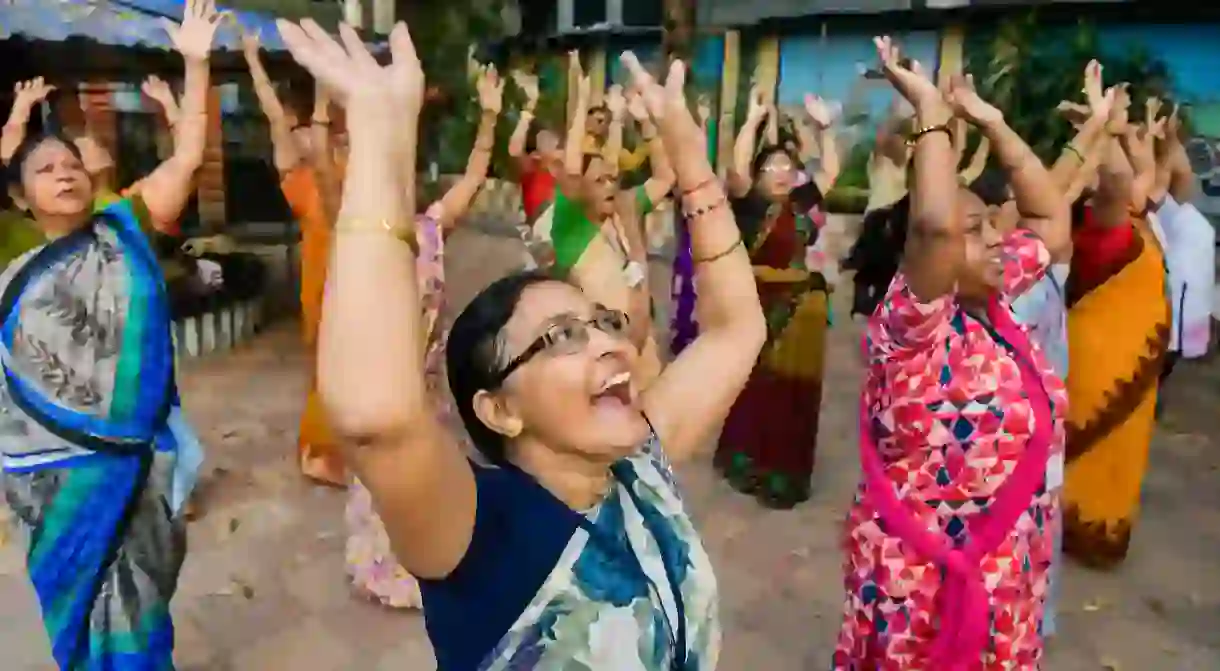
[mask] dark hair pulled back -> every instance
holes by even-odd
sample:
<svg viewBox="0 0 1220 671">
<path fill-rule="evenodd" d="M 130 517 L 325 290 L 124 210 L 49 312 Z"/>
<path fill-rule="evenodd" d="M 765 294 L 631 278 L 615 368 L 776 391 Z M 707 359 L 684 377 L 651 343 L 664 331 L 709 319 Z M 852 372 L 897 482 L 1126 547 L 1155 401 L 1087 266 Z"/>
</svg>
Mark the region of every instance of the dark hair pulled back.
<svg viewBox="0 0 1220 671">
<path fill-rule="evenodd" d="M 482 390 L 490 390 L 496 387 L 496 377 L 506 364 L 503 359 L 503 332 L 526 289 L 535 285 L 555 280 L 543 270 L 518 272 L 498 279 L 478 293 L 454 321 L 447 339 L 446 352 L 447 377 L 451 393 L 462 421 L 476 448 L 488 460 L 495 464 L 504 463 L 506 443 L 503 436 L 488 428 L 475 414 L 473 403 L 475 395 Z"/>
</svg>

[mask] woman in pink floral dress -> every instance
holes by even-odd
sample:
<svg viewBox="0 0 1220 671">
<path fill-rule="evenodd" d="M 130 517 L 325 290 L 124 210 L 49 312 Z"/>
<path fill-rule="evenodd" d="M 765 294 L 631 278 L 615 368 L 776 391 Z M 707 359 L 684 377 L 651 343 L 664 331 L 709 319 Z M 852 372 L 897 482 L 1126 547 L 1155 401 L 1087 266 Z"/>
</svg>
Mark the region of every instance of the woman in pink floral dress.
<svg viewBox="0 0 1220 671">
<path fill-rule="evenodd" d="M 424 307 L 423 323 L 429 335 L 425 357 L 426 375 L 442 423 L 462 431 L 448 391 L 444 366 L 447 328 L 440 326 L 444 297 L 444 238 L 465 214 L 486 177 L 493 145 L 495 124 L 501 109 L 503 85 L 493 66 L 483 73 L 477 84 L 479 102 L 483 113 L 465 174 L 435 203 L 417 218 L 415 230 L 418 252 L 416 267 L 421 303 Z M 422 603 L 417 581 L 399 565 L 394 556 L 384 526 L 374 510 L 369 491 L 356 479 L 350 487 L 346 515 L 349 534 L 346 549 L 347 573 L 356 592 L 393 608 L 420 608 Z"/>
<path fill-rule="evenodd" d="M 1040 625 L 1058 506 L 1048 490 L 1047 455 L 1063 449 L 1066 396 L 1062 381 L 1011 315 L 1010 302 L 1040 279 L 1054 259 L 1070 248 L 1068 210 L 1042 163 L 1004 121 L 1000 112 L 977 97 L 968 79 L 959 77 L 947 93 L 939 92 L 915 64 L 905 65 L 888 38 L 876 39 L 886 77 L 916 109 L 913 188 L 902 268 L 868 327 L 867 352 L 869 367 L 861 402 L 861 458 L 863 477 L 846 525 L 844 619 L 833 661 L 835 670 L 965 671 L 1038 668 L 1042 655 Z M 949 124 L 956 115 L 978 126 L 1007 170 L 1023 221 L 1020 229 L 1004 236 L 994 227 L 994 216 L 976 195 L 958 186 Z"/>
</svg>

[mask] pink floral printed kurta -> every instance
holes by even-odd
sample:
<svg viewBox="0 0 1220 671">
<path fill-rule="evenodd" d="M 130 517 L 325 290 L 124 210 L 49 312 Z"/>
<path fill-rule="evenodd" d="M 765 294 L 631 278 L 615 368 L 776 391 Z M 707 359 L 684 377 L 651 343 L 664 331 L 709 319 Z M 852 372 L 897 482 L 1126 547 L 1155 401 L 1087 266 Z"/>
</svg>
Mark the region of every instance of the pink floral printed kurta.
<svg viewBox="0 0 1220 671">
<path fill-rule="evenodd" d="M 868 324 L 869 367 L 864 395 L 875 421 L 877 447 L 900 499 L 930 529 L 938 529 L 961 547 L 979 513 L 987 510 L 996 491 L 1023 454 L 1033 426 L 1032 408 L 1022 389 L 1021 373 L 1011 354 L 984 323 L 962 310 L 952 295 L 924 304 L 913 296 L 900 272 L 892 283 L 882 307 Z M 938 624 L 936 595 L 941 582 L 941 568 L 924 560 L 906 542 L 887 533 L 861 485 L 845 525 L 845 614 L 832 667 L 838 671 L 932 671 L 928 657 Z M 993 616 L 987 654 L 970 669 L 1037 669 L 1043 654 L 1039 630 L 1057 519 L 1057 503 L 1044 484 L 998 549 L 985 556 L 981 566 Z M 1017 230 L 1004 240 L 1002 306 L 1042 278 L 1051 260 L 1044 244 L 1032 232 Z M 1055 422 L 1051 454 L 1062 455 L 1067 396 L 1064 386 L 1035 344 L 1034 359 L 1052 403 Z"/>
<path fill-rule="evenodd" d="M 351 485 L 346 513 L 349 536 L 346 549 L 347 572 L 357 592 L 393 608 L 419 608 L 422 602 L 417 581 L 400 566 L 392 553 L 384 526 L 374 511 L 369 491 L 357 480 Z M 437 326 L 443 304 L 444 284 L 444 246 L 439 204 L 434 204 L 417 222 L 416 232 L 419 251 L 417 262 L 417 275 L 425 325 L 429 327 L 430 334 L 425 355 L 425 373 L 430 389 L 435 392 L 434 401 L 445 425 L 453 425 L 456 413 L 447 392 L 444 370 L 444 354 L 445 330 Z"/>
</svg>

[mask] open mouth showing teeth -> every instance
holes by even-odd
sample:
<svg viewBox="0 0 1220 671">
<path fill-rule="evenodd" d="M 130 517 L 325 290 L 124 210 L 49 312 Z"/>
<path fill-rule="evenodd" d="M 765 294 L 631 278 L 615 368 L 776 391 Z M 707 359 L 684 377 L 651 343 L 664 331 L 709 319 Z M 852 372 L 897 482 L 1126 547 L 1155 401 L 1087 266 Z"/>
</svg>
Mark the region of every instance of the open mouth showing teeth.
<svg viewBox="0 0 1220 671">
<path fill-rule="evenodd" d="M 629 405 L 632 401 L 631 394 L 631 377 L 629 373 L 625 372 L 615 375 L 607 380 L 594 398 L 598 401 L 605 399 L 615 400 L 625 405 Z"/>
</svg>

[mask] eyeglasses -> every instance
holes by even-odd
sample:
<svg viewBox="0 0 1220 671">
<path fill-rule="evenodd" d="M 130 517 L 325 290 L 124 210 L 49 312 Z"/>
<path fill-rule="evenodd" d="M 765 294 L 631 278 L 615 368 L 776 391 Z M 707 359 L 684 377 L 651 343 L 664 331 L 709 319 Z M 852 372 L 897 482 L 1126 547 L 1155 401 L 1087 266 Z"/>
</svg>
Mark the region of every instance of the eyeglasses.
<svg viewBox="0 0 1220 671">
<path fill-rule="evenodd" d="M 596 311 L 592 317 L 588 319 L 573 317 L 564 318 L 551 325 L 544 334 L 531 343 L 522 353 L 510 361 L 495 378 L 494 384 L 497 388 L 514 372 L 536 356 L 544 352 L 556 355 L 576 354 L 587 346 L 591 338 L 590 329 L 593 328 L 613 338 L 625 338 L 629 320 L 628 316 L 622 311 L 603 308 Z"/>
</svg>

